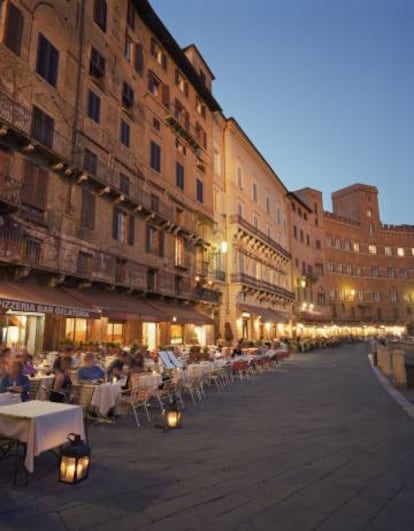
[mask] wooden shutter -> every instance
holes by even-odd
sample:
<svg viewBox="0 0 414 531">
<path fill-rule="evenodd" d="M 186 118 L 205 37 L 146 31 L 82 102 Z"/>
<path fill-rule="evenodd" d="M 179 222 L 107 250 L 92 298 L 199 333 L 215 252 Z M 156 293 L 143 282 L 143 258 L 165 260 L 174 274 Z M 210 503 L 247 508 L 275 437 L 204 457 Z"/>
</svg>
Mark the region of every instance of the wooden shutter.
<svg viewBox="0 0 414 531">
<path fill-rule="evenodd" d="M 81 226 L 91 229 L 91 230 L 95 228 L 96 196 L 90 191 L 85 188 L 82 189 L 81 210 L 81 218 L 80 220 Z"/>
<path fill-rule="evenodd" d="M 24 204 L 31 206 L 41 211 L 45 211 L 47 206 L 48 178 L 48 171 L 38 166 L 27 160 L 25 162 L 22 189 L 22 200 Z"/>
<path fill-rule="evenodd" d="M 128 219 L 128 236 L 127 243 L 132 246 L 134 245 L 134 240 L 135 224 L 135 220 L 134 216 L 130 215 Z"/>
<path fill-rule="evenodd" d="M 184 118 L 184 126 L 187 131 L 189 131 L 190 127 L 190 116 L 188 111 L 185 111 Z"/>
<path fill-rule="evenodd" d="M 17 55 L 20 55 L 23 30 L 23 16 L 21 11 L 11 3 L 9 3 L 8 7 L 6 24 L 4 40 L 4 44 Z"/>
<path fill-rule="evenodd" d="M 169 86 L 165 84 L 163 84 L 162 87 L 162 103 L 167 107 L 169 106 L 170 102 L 170 95 Z"/>
<path fill-rule="evenodd" d="M 144 70 L 144 60 L 143 45 L 140 43 L 136 43 L 135 46 L 135 70 L 141 75 L 143 74 Z"/>
<path fill-rule="evenodd" d="M 164 53 L 162 53 L 161 58 L 161 63 L 162 67 L 166 72 L 167 70 L 167 55 Z"/>
</svg>

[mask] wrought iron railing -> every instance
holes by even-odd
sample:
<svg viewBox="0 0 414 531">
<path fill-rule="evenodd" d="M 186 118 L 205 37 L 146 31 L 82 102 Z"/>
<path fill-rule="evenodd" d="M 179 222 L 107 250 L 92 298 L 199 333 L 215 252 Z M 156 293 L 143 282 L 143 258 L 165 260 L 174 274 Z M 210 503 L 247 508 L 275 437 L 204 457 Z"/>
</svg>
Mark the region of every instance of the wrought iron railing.
<svg viewBox="0 0 414 531">
<path fill-rule="evenodd" d="M 241 283 L 254 288 L 265 291 L 273 293 L 287 299 L 292 300 L 296 299 L 294 293 L 281 287 L 271 283 L 256 278 L 251 276 L 244 273 L 237 273 L 231 275 L 231 281 L 235 283 Z"/>
</svg>

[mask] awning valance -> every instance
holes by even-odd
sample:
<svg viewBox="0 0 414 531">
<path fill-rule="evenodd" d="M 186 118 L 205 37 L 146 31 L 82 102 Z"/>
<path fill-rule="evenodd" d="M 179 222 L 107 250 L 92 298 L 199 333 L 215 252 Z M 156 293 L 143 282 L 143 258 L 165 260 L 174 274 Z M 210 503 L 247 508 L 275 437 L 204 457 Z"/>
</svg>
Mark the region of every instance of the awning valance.
<svg viewBox="0 0 414 531">
<path fill-rule="evenodd" d="M 282 313 L 277 311 L 270 308 L 264 308 L 257 306 L 245 304 L 238 304 L 237 307 L 241 312 L 246 312 L 250 314 L 253 314 L 259 317 L 266 322 L 273 322 L 277 323 L 284 322 L 288 319 L 288 316 Z"/>
<path fill-rule="evenodd" d="M 143 300 L 136 297 L 110 292 L 100 292 L 83 290 L 65 289 L 65 291 L 75 298 L 86 304 L 88 304 L 97 309 L 101 312 L 103 316 L 115 321 L 132 320 L 141 320 L 147 322 L 157 322 L 165 320 L 166 316 L 160 311 L 158 311 Z"/>
<path fill-rule="evenodd" d="M 198 325 L 207 324 L 214 324 L 213 319 L 199 312 L 191 306 L 180 305 L 151 301 L 149 304 L 167 317 L 163 319 L 163 321 L 181 324 L 194 324 Z"/>
<path fill-rule="evenodd" d="M 89 318 L 99 318 L 101 313 L 91 305 L 82 302 L 77 299 L 72 297 L 62 289 L 24 283 L 0 282 L 0 309 L 4 311 L 12 311 L 19 312 L 52 314 L 64 317 Z"/>
</svg>

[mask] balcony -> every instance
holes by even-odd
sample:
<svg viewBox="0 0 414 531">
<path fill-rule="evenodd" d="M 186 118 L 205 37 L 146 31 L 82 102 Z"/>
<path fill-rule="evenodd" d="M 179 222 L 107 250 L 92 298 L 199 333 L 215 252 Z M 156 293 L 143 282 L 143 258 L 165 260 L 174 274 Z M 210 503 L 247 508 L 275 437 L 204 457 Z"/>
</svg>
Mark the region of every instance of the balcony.
<svg viewBox="0 0 414 531">
<path fill-rule="evenodd" d="M 22 186 L 21 182 L 9 176 L 9 175 L 0 173 L 0 213 L 4 214 L 5 213 L 16 212 L 20 208 L 21 204 L 21 192 Z"/>
<path fill-rule="evenodd" d="M 204 302 L 208 302 L 216 304 L 220 304 L 220 293 L 217 291 L 211 289 L 205 288 L 200 288 L 196 290 L 197 299 Z"/>
<path fill-rule="evenodd" d="M 22 257 L 23 239 L 23 229 L 9 216 L 4 214 L 2 226 L 0 224 L 0 260 L 4 262 L 5 258 L 9 263 L 11 261 L 16 262 L 20 261 Z"/>
<path fill-rule="evenodd" d="M 252 236 L 257 238 L 269 246 L 273 249 L 287 261 L 291 260 L 291 253 L 285 249 L 278 243 L 269 236 L 244 219 L 241 215 L 234 215 L 230 217 L 230 223 L 235 224 L 242 228 L 247 235 Z"/>
<path fill-rule="evenodd" d="M 259 291 L 273 294 L 285 300 L 287 299 L 293 301 L 295 297 L 294 293 L 290 291 L 275 285 L 266 281 L 260 280 L 253 277 L 244 273 L 231 274 L 231 283 L 240 283 L 245 285 L 250 288 Z"/>
<path fill-rule="evenodd" d="M 0 125 L 4 128 L 7 135 L 12 134 L 18 138 L 23 137 L 26 142 L 31 142 L 34 147 L 39 150 L 43 150 L 50 155 L 52 159 L 61 158 L 65 160 L 70 160 L 71 156 L 71 140 L 63 134 L 55 127 L 51 125 L 55 121 L 51 118 L 50 124 L 33 119 L 34 115 L 33 110 L 26 107 L 16 101 L 0 88 Z"/>
<path fill-rule="evenodd" d="M 215 270 L 214 273 L 214 279 L 219 281 L 223 281 L 223 283 L 226 279 L 226 272 L 223 270 Z"/>
<path fill-rule="evenodd" d="M 185 116 L 183 112 L 179 112 L 173 103 L 168 106 L 168 113 L 165 119 L 166 121 L 171 127 L 190 147 L 196 155 L 199 155 L 202 147 L 201 130 L 195 126 L 191 124 L 189 120 Z"/>
</svg>

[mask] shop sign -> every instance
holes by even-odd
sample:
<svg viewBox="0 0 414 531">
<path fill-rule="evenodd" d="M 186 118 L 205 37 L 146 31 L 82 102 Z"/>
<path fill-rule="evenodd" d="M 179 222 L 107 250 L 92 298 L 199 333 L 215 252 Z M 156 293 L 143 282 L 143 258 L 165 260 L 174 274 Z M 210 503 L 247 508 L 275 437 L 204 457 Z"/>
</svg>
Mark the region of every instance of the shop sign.
<svg viewBox="0 0 414 531">
<path fill-rule="evenodd" d="M 5 299 L 0 299 L 0 309 L 6 310 L 35 313 L 46 313 L 64 317 L 81 318 L 91 318 L 96 316 L 95 313 L 87 310 L 67 308 L 63 307 L 39 303 L 35 303 Z"/>
</svg>

